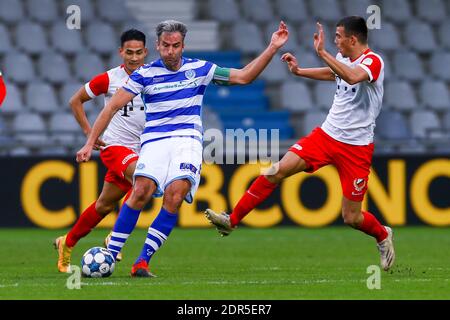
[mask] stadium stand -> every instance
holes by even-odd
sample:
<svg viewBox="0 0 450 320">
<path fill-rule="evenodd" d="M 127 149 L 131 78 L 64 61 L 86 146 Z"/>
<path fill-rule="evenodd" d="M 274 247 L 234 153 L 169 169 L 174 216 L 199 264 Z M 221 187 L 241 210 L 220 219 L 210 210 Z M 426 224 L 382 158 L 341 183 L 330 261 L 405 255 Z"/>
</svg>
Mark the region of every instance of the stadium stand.
<svg viewBox="0 0 450 320">
<path fill-rule="evenodd" d="M 369 31 L 369 43 L 373 49 L 379 51 L 385 61 L 385 92 L 383 109 L 378 119 L 375 138 L 377 143 L 376 153 L 402 152 L 411 153 L 449 152 L 450 120 L 450 3 L 445 0 L 212 0 L 16 0 L 0 0 L 0 67 L 8 85 L 8 95 L 0 111 L 0 129 L 2 133 L 0 153 L 20 156 L 32 154 L 41 155 L 63 155 L 74 151 L 84 142 L 84 135 L 74 124 L 68 103 L 69 97 L 94 75 L 121 63 L 117 53 L 119 35 L 127 28 L 136 27 L 144 30 L 148 37 L 149 61 L 156 59 L 154 27 L 158 21 L 169 17 L 186 22 L 190 29 L 186 41 L 186 55 L 212 61 L 224 67 L 240 67 L 248 62 L 263 49 L 280 19 L 285 19 L 290 29 L 290 40 L 282 52 L 293 52 L 303 67 L 317 67 L 323 65 L 314 52 L 312 39 L 317 18 L 324 23 L 328 48 L 335 53 L 333 38 L 336 20 L 345 15 L 359 14 L 368 17 L 367 7 L 374 4 L 380 6 L 382 14 L 381 29 Z M 209 87 L 205 95 L 203 116 L 205 127 L 223 130 L 229 128 L 281 128 L 282 146 L 287 146 L 323 121 L 333 99 L 334 84 L 296 78 L 290 74 L 278 54 L 253 85 L 240 87 Z M 67 9 L 68 5 L 78 5 L 81 10 L 81 30 L 70 30 L 66 27 Z M 103 103 L 101 98 L 87 104 L 88 119 L 94 120 Z"/>
</svg>

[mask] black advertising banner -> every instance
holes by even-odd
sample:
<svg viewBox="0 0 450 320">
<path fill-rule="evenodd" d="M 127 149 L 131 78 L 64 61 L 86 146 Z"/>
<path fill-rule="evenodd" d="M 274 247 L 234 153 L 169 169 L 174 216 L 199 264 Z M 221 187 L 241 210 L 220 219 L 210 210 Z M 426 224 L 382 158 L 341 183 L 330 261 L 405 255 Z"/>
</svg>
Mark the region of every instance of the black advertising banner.
<svg viewBox="0 0 450 320">
<path fill-rule="evenodd" d="M 30 158 L 0 158 L 0 165 L 4 168 L 1 191 L 3 207 L 0 227 L 37 227 L 53 229 L 69 227 L 75 222 L 82 210 L 95 201 L 101 189 L 104 175 L 106 171 L 100 160 L 95 159 L 87 163 L 78 164 L 71 158 Z M 384 223 L 394 226 L 421 224 L 436 226 L 450 226 L 450 161 L 448 157 L 401 156 L 397 157 L 375 157 L 369 179 L 369 189 L 362 206 L 375 214 Z M 271 227 L 281 225 L 297 225 L 305 227 L 321 227 L 333 224 L 342 224 L 341 211 L 342 192 L 338 174 L 334 166 L 327 166 L 313 174 L 301 173 L 284 180 L 270 198 L 243 220 L 243 224 L 252 227 Z M 186 203 L 180 208 L 179 227 L 208 227 L 209 223 L 204 219 L 203 210 L 208 207 L 218 211 L 224 210 L 229 211 L 236 203 L 251 183 L 260 173 L 260 167 L 252 164 L 236 165 L 227 165 L 205 164 L 202 169 L 202 181 L 192 205 Z M 152 201 L 144 210 L 138 222 L 138 227 L 147 228 L 158 212 L 163 200 L 159 198 Z M 103 220 L 100 226 L 109 228 L 113 226 L 117 213 L 117 209 Z"/>
</svg>

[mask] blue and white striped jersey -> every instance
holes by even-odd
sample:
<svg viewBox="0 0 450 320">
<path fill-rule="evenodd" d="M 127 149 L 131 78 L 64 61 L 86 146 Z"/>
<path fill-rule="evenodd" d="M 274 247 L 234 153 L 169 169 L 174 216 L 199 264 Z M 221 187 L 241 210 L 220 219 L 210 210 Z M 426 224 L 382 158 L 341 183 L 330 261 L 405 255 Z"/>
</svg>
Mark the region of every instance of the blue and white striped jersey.
<svg viewBox="0 0 450 320">
<path fill-rule="evenodd" d="M 229 69 L 219 67 L 210 62 L 182 57 L 182 67 L 176 71 L 168 70 L 161 59 L 142 66 L 131 75 L 124 89 L 136 95 L 140 93 L 145 104 L 146 122 L 144 129 L 141 135 L 141 146 L 149 142 L 172 137 L 188 136 L 202 141 L 203 131 L 202 125 L 201 110 L 203 98 L 207 85 L 212 81 L 219 84 L 227 84 L 229 77 Z"/>
</svg>

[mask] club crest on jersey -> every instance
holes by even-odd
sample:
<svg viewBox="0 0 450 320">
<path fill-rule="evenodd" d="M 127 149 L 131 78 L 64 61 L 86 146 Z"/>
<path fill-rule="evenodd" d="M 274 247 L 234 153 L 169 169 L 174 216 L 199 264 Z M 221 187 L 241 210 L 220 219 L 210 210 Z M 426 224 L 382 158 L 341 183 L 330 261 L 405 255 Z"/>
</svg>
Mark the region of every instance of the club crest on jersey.
<svg viewBox="0 0 450 320">
<path fill-rule="evenodd" d="M 180 170 L 187 170 L 193 172 L 195 175 L 198 169 L 193 165 L 189 163 L 180 163 Z"/>
<path fill-rule="evenodd" d="M 358 178 L 354 180 L 353 184 L 355 189 L 359 192 L 363 190 L 363 189 L 366 185 L 366 180 L 362 178 Z"/>
<path fill-rule="evenodd" d="M 145 164 L 143 163 L 139 163 L 136 168 L 136 169 L 141 170 L 145 168 Z"/>
<path fill-rule="evenodd" d="M 195 78 L 196 74 L 194 70 L 190 69 L 190 70 L 185 71 L 185 75 L 187 79 L 191 80 L 191 79 Z"/>
</svg>

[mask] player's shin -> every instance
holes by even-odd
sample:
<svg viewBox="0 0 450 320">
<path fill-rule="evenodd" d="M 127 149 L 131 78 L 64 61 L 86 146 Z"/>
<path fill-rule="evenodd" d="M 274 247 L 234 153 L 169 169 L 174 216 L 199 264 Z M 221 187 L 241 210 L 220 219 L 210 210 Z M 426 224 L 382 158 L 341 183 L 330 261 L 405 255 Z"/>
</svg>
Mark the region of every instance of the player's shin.
<svg viewBox="0 0 450 320">
<path fill-rule="evenodd" d="M 388 235 L 386 228 L 377 220 L 375 216 L 370 213 L 371 212 L 362 211 L 362 214 L 364 219 L 363 220 L 358 227 L 359 230 L 363 232 L 376 238 L 377 242 L 380 242 L 384 240 Z"/>
<path fill-rule="evenodd" d="M 135 264 L 140 262 L 138 261 L 144 260 L 148 263 L 157 250 L 162 246 L 167 239 L 171 232 L 174 227 L 176 226 L 178 218 L 178 214 L 171 213 L 163 208 L 162 207 L 160 212 L 149 228 L 145 242 L 140 255 L 137 259 Z"/>
<path fill-rule="evenodd" d="M 253 183 L 239 201 L 233 211 L 230 215 L 230 221 L 232 227 L 236 226 L 248 213 L 270 196 L 275 189 L 279 185 L 269 181 L 265 176 L 259 176 Z"/>
<path fill-rule="evenodd" d="M 93 228 L 97 226 L 99 222 L 103 219 L 103 216 L 98 213 L 95 208 L 96 206 L 96 202 L 94 202 L 83 212 L 79 218 L 76 223 L 72 228 L 67 235 L 66 240 L 66 244 L 69 248 L 75 246 L 78 241 L 89 233 Z"/>
<path fill-rule="evenodd" d="M 130 234 L 134 229 L 138 220 L 141 210 L 137 210 L 129 207 L 125 202 L 121 209 L 118 217 L 112 231 L 110 243 L 109 241 L 108 245 L 108 249 L 113 255 L 115 260 L 121 250 Z"/>
</svg>

